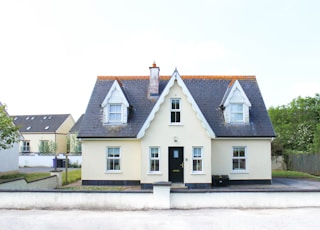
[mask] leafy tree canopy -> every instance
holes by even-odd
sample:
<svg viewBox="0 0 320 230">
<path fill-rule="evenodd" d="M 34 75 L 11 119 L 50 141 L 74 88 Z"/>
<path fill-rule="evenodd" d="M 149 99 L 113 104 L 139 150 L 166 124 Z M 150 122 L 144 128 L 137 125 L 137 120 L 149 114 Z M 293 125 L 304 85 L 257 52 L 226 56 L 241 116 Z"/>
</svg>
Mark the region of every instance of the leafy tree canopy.
<svg viewBox="0 0 320 230">
<path fill-rule="evenodd" d="M 303 153 L 310 152 L 320 152 L 320 95 L 316 93 L 315 97 L 307 97 L 305 98 L 299 97 L 288 104 L 276 107 L 271 107 L 268 111 L 277 136 L 276 140 L 272 143 L 272 151 L 273 155 L 278 155 L 289 151 L 294 152 L 299 152 Z"/>
<path fill-rule="evenodd" d="M 20 136 L 19 135 L 18 131 L 18 127 L 15 126 L 12 120 L 8 115 L 5 108 L 5 105 L 1 105 L 1 102 L 0 104 L 0 150 L 3 149 L 7 149 L 11 147 L 15 142 L 19 141 Z"/>
</svg>

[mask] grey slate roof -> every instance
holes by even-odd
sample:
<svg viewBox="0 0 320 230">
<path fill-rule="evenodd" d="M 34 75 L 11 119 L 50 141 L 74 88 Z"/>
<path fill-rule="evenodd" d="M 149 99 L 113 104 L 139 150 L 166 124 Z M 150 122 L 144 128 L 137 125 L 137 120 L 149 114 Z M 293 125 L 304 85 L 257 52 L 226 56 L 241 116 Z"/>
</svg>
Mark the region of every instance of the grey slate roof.
<svg viewBox="0 0 320 230">
<path fill-rule="evenodd" d="M 43 115 L 19 115 L 11 116 L 15 125 L 18 126 L 21 133 L 55 133 L 57 130 L 70 115 L 71 114 L 47 114 Z"/>
<path fill-rule="evenodd" d="M 121 77 L 98 78 L 95 85 L 81 125 L 78 137 L 83 138 L 123 138 L 127 137 L 135 138 L 143 125 L 156 102 L 147 99 L 149 80 L 148 76 L 129 79 L 129 77 L 124 77 L 122 80 Z M 250 112 L 250 124 L 225 124 L 223 113 L 219 107 L 229 87 L 228 86 L 233 79 L 220 77 L 212 78 L 201 76 L 181 76 L 184 82 L 216 136 L 217 137 L 275 137 L 274 131 L 255 77 L 246 78 L 242 76 L 238 79 L 252 105 Z M 106 126 L 102 124 L 102 110 L 101 105 L 111 86 L 115 79 L 120 79 L 122 84 L 122 89 L 127 97 L 132 107 L 129 113 L 128 124 L 123 126 L 114 127 L 110 126 Z M 161 94 L 169 80 L 168 76 L 160 78 L 159 93 Z"/>
<path fill-rule="evenodd" d="M 69 133 L 77 133 L 79 131 L 81 123 L 82 123 L 83 118 L 84 114 L 83 113 L 80 117 L 70 130 Z"/>
</svg>

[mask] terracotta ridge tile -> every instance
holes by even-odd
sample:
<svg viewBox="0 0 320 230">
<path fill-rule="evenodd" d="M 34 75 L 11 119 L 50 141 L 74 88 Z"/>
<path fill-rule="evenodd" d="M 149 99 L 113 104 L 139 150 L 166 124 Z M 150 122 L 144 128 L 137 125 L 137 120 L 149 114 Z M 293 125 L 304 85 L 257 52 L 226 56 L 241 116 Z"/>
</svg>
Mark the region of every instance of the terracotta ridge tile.
<svg viewBox="0 0 320 230">
<path fill-rule="evenodd" d="M 182 79 L 206 79 L 225 80 L 231 80 L 233 85 L 233 82 L 236 80 L 255 80 L 256 78 L 255 76 L 251 75 L 181 75 Z M 149 76 L 98 76 L 97 79 L 100 80 L 145 80 L 149 79 Z M 171 77 L 171 75 L 161 75 L 160 78 L 162 80 L 169 80 Z"/>
</svg>

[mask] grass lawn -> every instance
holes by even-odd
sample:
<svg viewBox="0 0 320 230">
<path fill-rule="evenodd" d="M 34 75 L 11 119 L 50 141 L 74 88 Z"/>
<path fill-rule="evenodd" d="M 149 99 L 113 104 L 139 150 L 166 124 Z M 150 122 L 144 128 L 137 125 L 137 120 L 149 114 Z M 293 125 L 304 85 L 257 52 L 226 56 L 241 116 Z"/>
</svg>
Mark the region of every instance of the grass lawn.
<svg viewBox="0 0 320 230">
<path fill-rule="evenodd" d="M 272 177 L 276 177 L 293 178 L 304 178 L 320 180 L 320 178 L 319 176 L 315 176 L 307 173 L 294 171 L 286 171 L 278 170 L 274 170 L 272 173 Z"/>
<path fill-rule="evenodd" d="M 50 172 L 45 172 L 41 173 L 13 173 L 0 175 L 0 182 L 3 181 L 19 178 L 25 178 L 28 182 L 43 178 L 48 177 L 51 175 Z M 63 185 L 64 185 L 75 182 L 79 180 L 81 180 L 81 169 L 76 169 L 78 170 L 69 170 L 68 173 L 68 177 L 66 181 L 66 174 L 64 170 L 62 174 L 63 180 Z"/>
<path fill-rule="evenodd" d="M 66 178 L 66 174 L 65 169 L 62 174 L 63 181 L 63 185 L 65 185 L 76 182 L 76 181 L 81 180 L 81 169 L 76 169 L 78 170 L 68 170 L 68 174 L 67 172 L 68 178 Z"/>
<path fill-rule="evenodd" d="M 44 178 L 50 176 L 50 174 L 49 172 L 45 172 L 43 173 L 13 173 L 0 175 L 0 182 L 2 181 L 14 179 L 19 178 L 25 178 L 28 182 L 39 179 Z"/>
</svg>

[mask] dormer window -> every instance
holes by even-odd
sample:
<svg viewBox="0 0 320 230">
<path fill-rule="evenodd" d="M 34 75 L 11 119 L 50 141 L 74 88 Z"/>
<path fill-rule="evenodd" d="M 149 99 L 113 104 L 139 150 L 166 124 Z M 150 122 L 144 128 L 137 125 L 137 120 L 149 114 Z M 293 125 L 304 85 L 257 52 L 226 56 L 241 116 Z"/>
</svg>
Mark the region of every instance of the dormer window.
<svg viewBox="0 0 320 230">
<path fill-rule="evenodd" d="M 122 108 L 121 104 L 110 104 L 109 107 L 109 122 L 120 122 L 122 121 L 121 116 L 122 118 Z"/>
<path fill-rule="evenodd" d="M 226 124 L 227 123 L 242 123 L 246 124 L 249 123 L 249 110 L 251 106 L 251 104 L 249 100 L 241 86 L 238 80 L 237 80 L 230 82 L 230 83 L 227 89 L 224 97 L 221 104 L 220 108 L 223 108 L 223 112 Z"/>
<path fill-rule="evenodd" d="M 126 124 L 127 122 L 129 110 L 129 104 L 127 99 L 121 87 L 118 82 L 118 81 L 115 80 L 109 91 L 102 104 L 101 105 L 103 109 L 103 123 L 107 125 L 110 124 L 110 125 L 121 124 Z"/>
<path fill-rule="evenodd" d="M 230 103 L 231 109 L 231 122 L 244 122 L 244 113 L 243 109 L 244 105 L 239 103 L 232 103 L 231 105 Z"/>
</svg>

